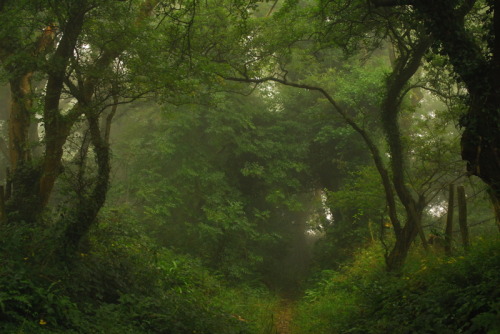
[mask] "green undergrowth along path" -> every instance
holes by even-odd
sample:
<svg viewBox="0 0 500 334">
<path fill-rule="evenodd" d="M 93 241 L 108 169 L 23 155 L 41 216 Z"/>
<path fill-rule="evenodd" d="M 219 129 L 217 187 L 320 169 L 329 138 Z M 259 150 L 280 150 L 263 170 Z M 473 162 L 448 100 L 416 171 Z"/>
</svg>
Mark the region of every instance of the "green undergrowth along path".
<svg viewBox="0 0 500 334">
<path fill-rule="evenodd" d="M 489 240 L 477 240 L 470 252 L 450 257 L 420 254 L 413 254 L 402 272 L 397 275 L 388 273 L 383 270 L 384 264 L 377 247 L 361 251 L 352 264 L 337 271 L 324 271 L 314 287 L 306 291 L 305 298 L 299 302 L 294 319 L 294 330 L 301 334 L 353 333 L 364 334 L 401 333 L 491 333 L 500 333 L 500 240 L 497 236 Z"/>
<path fill-rule="evenodd" d="M 30 227 L 22 231 L 18 226 L 19 238 L 0 238 L 0 250 L 3 255 L 0 259 L 0 333 L 33 334 L 55 333 L 76 334 L 134 334 L 157 333 L 184 334 L 192 333 L 217 334 L 267 334 L 266 330 L 272 327 L 272 311 L 277 300 L 264 288 L 226 285 L 223 279 L 203 267 L 197 259 L 180 255 L 166 249 L 153 247 L 150 240 L 132 233 L 124 234 L 122 230 L 103 223 L 98 232 L 94 233 L 90 241 L 93 246 L 90 252 L 77 254 L 70 266 L 56 265 L 51 260 L 50 250 L 39 246 L 38 238 L 42 235 Z M 3 226 L 0 230 L 1 237 L 8 227 Z M 27 244 L 22 240 L 31 240 Z"/>
</svg>

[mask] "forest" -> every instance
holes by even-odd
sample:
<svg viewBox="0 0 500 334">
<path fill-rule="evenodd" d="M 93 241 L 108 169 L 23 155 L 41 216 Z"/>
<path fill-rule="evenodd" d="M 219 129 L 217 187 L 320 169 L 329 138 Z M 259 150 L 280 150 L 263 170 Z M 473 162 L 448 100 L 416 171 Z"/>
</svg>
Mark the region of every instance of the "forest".
<svg viewBox="0 0 500 334">
<path fill-rule="evenodd" d="M 500 333 L 500 36 L 499 0 L 0 0 L 0 333 L 167 334 L 271 334 Z"/>
</svg>

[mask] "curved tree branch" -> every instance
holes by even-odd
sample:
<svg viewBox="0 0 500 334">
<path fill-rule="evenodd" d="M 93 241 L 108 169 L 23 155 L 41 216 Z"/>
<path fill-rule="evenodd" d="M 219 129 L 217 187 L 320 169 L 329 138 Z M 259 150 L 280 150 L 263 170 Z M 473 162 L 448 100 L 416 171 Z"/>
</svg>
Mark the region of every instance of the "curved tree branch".
<svg viewBox="0 0 500 334">
<path fill-rule="evenodd" d="M 254 78 L 242 77 L 244 78 L 234 77 L 223 77 L 224 79 L 237 82 L 241 82 L 259 84 L 270 81 L 276 82 L 284 85 L 318 92 L 323 95 L 347 124 L 361 136 L 371 153 L 374 163 L 381 178 L 384 189 L 389 212 L 389 216 L 394 228 L 396 235 L 400 234 L 402 230 L 402 226 L 397 215 L 397 210 L 394 193 L 388 171 L 385 167 L 380 152 L 374 142 L 365 130 L 356 123 L 325 89 L 316 86 L 291 82 L 286 80 L 274 77 Z"/>
</svg>

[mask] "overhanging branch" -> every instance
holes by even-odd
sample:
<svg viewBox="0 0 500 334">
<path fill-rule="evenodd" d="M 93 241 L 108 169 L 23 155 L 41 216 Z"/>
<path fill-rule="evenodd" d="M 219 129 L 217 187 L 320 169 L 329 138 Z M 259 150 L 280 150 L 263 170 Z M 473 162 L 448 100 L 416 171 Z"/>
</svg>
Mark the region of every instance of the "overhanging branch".
<svg viewBox="0 0 500 334">
<path fill-rule="evenodd" d="M 339 112 L 343 118 L 347 121 L 346 118 L 350 119 L 343 109 L 341 108 L 328 92 L 326 92 L 323 88 L 315 86 L 305 84 L 301 84 L 287 81 L 287 80 L 274 77 L 254 78 L 223 77 L 226 80 L 240 82 L 260 84 L 266 82 L 270 81 L 277 82 L 284 85 L 293 87 L 298 88 L 310 90 L 319 92 L 330 102 L 337 112 Z M 355 122 L 352 119 L 351 122 Z"/>
<path fill-rule="evenodd" d="M 394 193 L 389 174 L 385 166 L 380 152 L 374 142 L 365 130 L 354 121 L 347 113 L 333 98 L 327 91 L 320 87 L 305 84 L 301 84 L 287 81 L 287 80 L 274 77 L 253 78 L 245 77 L 222 77 L 226 80 L 239 82 L 259 84 L 270 81 L 277 82 L 284 85 L 319 92 L 326 98 L 336 111 L 348 125 L 360 135 L 370 151 L 375 165 L 382 180 L 383 185 L 390 217 L 396 235 L 400 234 L 402 230 L 402 226 L 397 215 L 397 210 Z"/>
</svg>

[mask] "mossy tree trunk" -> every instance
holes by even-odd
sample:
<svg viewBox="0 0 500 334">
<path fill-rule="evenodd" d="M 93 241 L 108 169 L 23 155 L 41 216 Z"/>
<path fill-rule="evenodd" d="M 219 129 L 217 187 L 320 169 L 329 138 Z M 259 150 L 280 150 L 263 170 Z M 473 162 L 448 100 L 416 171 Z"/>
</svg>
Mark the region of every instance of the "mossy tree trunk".
<svg viewBox="0 0 500 334">
<path fill-rule="evenodd" d="M 497 221 L 500 221 L 500 210 L 498 209 L 500 201 L 500 80 L 500 23 L 499 0 L 487 1 L 480 14 L 484 16 L 481 22 L 481 28 L 489 34 L 479 40 L 467 29 L 465 16 L 474 8 L 476 1 L 472 0 L 461 1 L 397 0 L 371 0 L 375 6 L 394 6 L 409 5 L 414 8 L 415 19 L 423 22 L 429 32 L 442 47 L 443 51 L 449 58 L 454 70 L 466 87 L 469 96 L 467 113 L 461 118 L 460 123 L 464 130 L 461 139 L 461 151 L 462 159 L 467 162 L 467 168 L 470 174 L 478 176 L 491 188 L 491 196 L 493 204 L 496 209 Z"/>
<path fill-rule="evenodd" d="M 396 243 L 386 258 L 387 270 L 396 271 L 404 264 L 411 245 L 417 235 L 420 235 L 424 248 L 428 248 L 427 242 L 424 235 L 421 222 L 422 212 L 426 204 L 423 195 L 413 195 L 406 185 L 405 172 L 407 170 L 405 148 L 402 141 L 402 135 L 399 124 L 400 105 L 405 94 L 405 90 L 411 77 L 415 74 L 420 66 L 422 58 L 427 51 L 431 44 L 432 40 L 421 33 L 412 49 L 402 48 L 400 54 L 394 63 L 392 72 L 387 79 L 386 92 L 382 105 L 382 120 L 383 128 L 389 148 L 391 162 L 392 182 L 396 193 L 405 210 L 406 216 L 405 224 L 399 231 L 395 230 Z"/>
<path fill-rule="evenodd" d="M 129 15 L 130 25 L 119 33 L 128 34 L 112 43 L 96 46 L 100 53 L 94 58 L 80 59 L 78 45 L 93 32 L 85 29 L 88 15 L 100 4 L 86 0 L 82 0 L 63 5 L 55 5 L 43 9 L 59 19 L 57 23 L 47 23 L 47 28 L 40 33 L 38 23 L 32 25 L 33 31 L 17 30 L 12 33 L 2 32 L 0 38 L 0 61 L 9 79 L 11 98 L 8 154 L 11 174 L 8 180 L 12 185 L 12 194 L 6 201 L 4 220 L 8 223 L 26 222 L 36 224 L 49 203 L 55 184 L 63 169 L 64 146 L 73 130 L 74 125 L 80 120 L 87 120 L 97 164 L 96 180 L 84 201 L 77 204 L 73 211 L 74 216 L 64 222 L 68 230 L 62 235 L 68 239 L 62 243 L 77 246 L 95 220 L 98 212 L 104 204 L 109 182 L 110 158 L 108 141 L 112 116 L 108 116 L 103 134 L 99 128 L 103 105 L 113 99 L 112 106 L 118 103 L 114 89 L 114 81 L 118 76 L 108 75 L 116 70 L 112 67 L 115 61 L 131 44 L 141 31 L 159 0 L 145 0 L 132 7 L 116 3 L 117 8 L 124 10 L 123 15 Z M 38 15 L 41 8 L 27 6 L 22 14 L 14 1 L 0 1 L 0 15 L 4 20 L 16 15 Z M 43 154 L 34 158 L 32 140 L 38 140 L 33 121 L 36 113 L 43 117 Z M 46 83 L 44 93 L 35 97 L 32 79 L 39 76 Z M 74 97 L 78 102 L 68 110 L 63 110 L 62 100 Z M 13 19 L 5 25 L 11 29 L 18 29 L 18 21 Z M 38 35 L 35 41 L 30 38 Z"/>
</svg>

